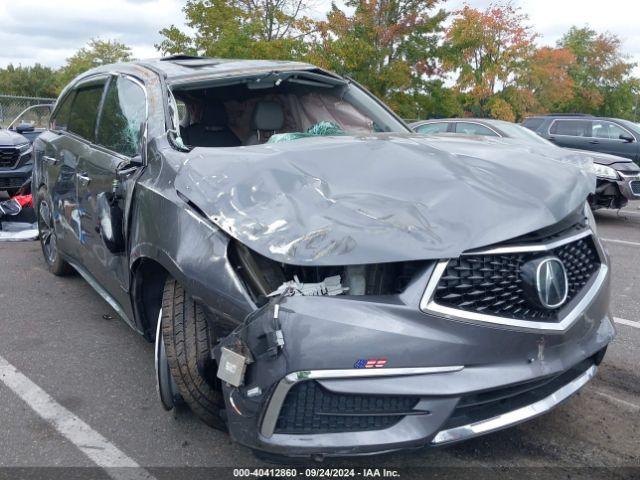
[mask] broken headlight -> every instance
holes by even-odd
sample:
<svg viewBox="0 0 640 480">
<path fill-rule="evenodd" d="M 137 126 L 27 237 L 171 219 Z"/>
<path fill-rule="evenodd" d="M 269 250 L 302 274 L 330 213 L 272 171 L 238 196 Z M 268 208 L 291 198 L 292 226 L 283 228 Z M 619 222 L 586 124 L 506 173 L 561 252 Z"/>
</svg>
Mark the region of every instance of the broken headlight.
<svg viewBox="0 0 640 480">
<path fill-rule="evenodd" d="M 591 170 L 598 178 L 602 178 L 612 180 L 618 180 L 619 176 L 616 170 L 610 167 L 594 163 L 591 166 Z"/>
<path fill-rule="evenodd" d="M 372 295 L 392 295 L 402 293 L 416 274 L 424 269 L 429 262 L 419 261 L 395 262 L 376 264 L 337 266 L 304 266 L 287 264 L 275 261 L 261 255 L 238 242 L 234 241 L 229 244 L 228 257 L 240 279 L 256 304 L 261 305 L 267 302 L 268 297 L 283 293 L 287 289 L 292 289 L 293 294 L 319 296 L 345 294 L 353 296 Z"/>
<path fill-rule="evenodd" d="M 590 228 L 593 232 L 595 234 L 597 234 L 597 226 L 596 221 L 591 208 L 588 202 L 586 202 L 584 208 L 584 213 L 587 220 L 587 223 Z"/>
</svg>

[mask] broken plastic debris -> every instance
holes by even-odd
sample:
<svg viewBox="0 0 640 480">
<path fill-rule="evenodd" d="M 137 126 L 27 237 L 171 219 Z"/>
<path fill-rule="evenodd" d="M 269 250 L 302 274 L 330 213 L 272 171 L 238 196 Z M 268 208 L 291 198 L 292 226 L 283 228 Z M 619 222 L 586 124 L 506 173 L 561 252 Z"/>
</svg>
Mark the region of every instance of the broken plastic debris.
<svg viewBox="0 0 640 480">
<path fill-rule="evenodd" d="M 233 386 L 238 387 L 243 384 L 245 371 L 248 361 L 246 357 L 225 347 L 221 347 L 221 356 L 218 370 L 217 377 L 229 384 Z"/>
<path fill-rule="evenodd" d="M 25 223 L 21 222 L 0 222 L 0 242 L 19 241 L 23 241 L 34 240 L 38 238 L 39 232 L 36 224 Z"/>
<path fill-rule="evenodd" d="M 292 295 L 311 296 L 330 296 L 339 295 L 349 290 L 348 287 L 343 287 L 341 284 L 341 279 L 340 275 L 337 275 L 325 278 L 323 281 L 315 283 L 301 283 L 296 275 L 294 275 L 294 280 L 285 282 L 276 290 L 267 296 L 270 297 L 281 295 L 287 291 L 292 292 Z"/>
</svg>

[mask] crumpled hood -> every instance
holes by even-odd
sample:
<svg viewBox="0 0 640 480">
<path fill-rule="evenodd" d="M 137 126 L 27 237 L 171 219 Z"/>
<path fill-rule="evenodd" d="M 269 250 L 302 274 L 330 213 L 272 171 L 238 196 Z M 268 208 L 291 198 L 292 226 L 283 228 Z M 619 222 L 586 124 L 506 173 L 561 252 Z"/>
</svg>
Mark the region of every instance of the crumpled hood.
<svg viewBox="0 0 640 480">
<path fill-rule="evenodd" d="M 549 148 L 536 149 L 496 139 L 430 138 L 413 134 L 380 134 L 366 137 L 323 137 L 241 148 L 195 148 L 178 171 L 174 186 L 223 230 L 250 248 L 272 259 L 290 264 L 343 265 L 458 257 L 462 251 L 507 240 L 558 222 L 581 205 L 596 186 L 594 177 L 580 164 L 585 158 Z"/>
<path fill-rule="evenodd" d="M 23 136 L 15 132 L 11 131 L 7 129 L 0 129 L 0 146 L 13 146 L 21 144 L 28 143 L 28 140 Z"/>
</svg>

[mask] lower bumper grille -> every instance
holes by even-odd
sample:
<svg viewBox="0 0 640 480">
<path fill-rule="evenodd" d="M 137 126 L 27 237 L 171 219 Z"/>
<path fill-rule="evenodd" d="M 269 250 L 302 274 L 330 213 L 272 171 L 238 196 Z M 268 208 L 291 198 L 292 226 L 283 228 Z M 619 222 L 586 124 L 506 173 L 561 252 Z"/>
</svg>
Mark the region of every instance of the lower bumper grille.
<svg viewBox="0 0 640 480">
<path fill-rule="evenodd" d="M 275 433 L 288 434 L 314 434 L 380 430 L 391 427 L 400 421 L 405 415 L 413 413 L 413 409 L 419 401 L 419 397 L 401 396 L 364 395 L 342 394 L 330 392 L 315 381 L 304 381 L 295 385 L 288 393 L 281 410 L 276 424 Z"/>
<path fill-rule="evenodd" d="M 631 191 L 636 195 L 640 195 L 640 181 L 631 181 L 630 184 Z"/>
<path fill-rule="evenodd" d="M 0 178 L 0 190 L 17 188 L 21 187 L 25 180 L 24 178 L 20 177 L 8 177 L 4 178 Z"/>
</svg>

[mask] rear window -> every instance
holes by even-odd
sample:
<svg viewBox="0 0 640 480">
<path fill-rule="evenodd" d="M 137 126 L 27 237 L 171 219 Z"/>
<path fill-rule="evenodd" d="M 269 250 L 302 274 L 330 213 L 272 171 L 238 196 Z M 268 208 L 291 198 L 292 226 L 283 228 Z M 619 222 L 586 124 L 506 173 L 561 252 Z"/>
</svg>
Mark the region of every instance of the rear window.
<svg viewBox="0 0 640 480">
<path fill-rule="evenodd" d="M 591 121 L 589 120 L 560 119 L 554 121 L 549 132 L 552 134 L 569 136 L 580 137 L 591 137 Z"/>
<path fill-rule="evenodd" d="M 95 142 L 95 130 L 98 111 L 104 86 L 104 82 L 100 83 L 78 88 L 76 95 L 71 108 L 68 125 L 68 130 L 91 142 Z"/>
<path fill-rule="evenodd" d="M 537 130 L 544 123 L 544 119 L 542 118 L 526 118 L 522 124 L 525 127 L 532 130 Z"/>
</svg>

